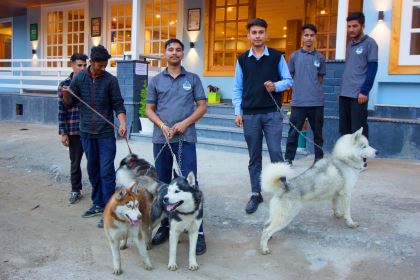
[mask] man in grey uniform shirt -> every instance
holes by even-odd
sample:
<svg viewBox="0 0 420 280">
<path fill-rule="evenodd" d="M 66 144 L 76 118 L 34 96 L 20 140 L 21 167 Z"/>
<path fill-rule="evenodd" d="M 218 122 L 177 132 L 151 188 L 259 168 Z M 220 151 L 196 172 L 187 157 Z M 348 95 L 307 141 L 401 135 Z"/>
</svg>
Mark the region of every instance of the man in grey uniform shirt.
<svg viewBox="0 0 420 280">
<path fill-rule="evenodd" d="M 353 133 L 363 126 L 363 135 L 368 136 L 367 112 L 368 102 L 368 95 L 373 85 L 378 66 L 378 46 L 374 39 L 364 34 L 364 28 L 365 18 L 363 13 L 359 12 L 351 13 L 347 18 L 347 30 L 350 40 L 347 47 L 344 70 L 341 89 L 339 99 L 339 130 L 341 135 Z M 363 169 L 367 168 L 366 160 L 365 159 Z"/>
<path fill-rule="evenodd" d="M 197 181 L 197 162 L 196 147 L 197 137 L 195 127 L 195 122 L 199 120 L 207 111 L 207 105 L 205 93 L 200 78 L 195 74 L 187 71 L 180 65 L 184 55 L 184 46 L 180 40 L 176 39 L 168 39 L 165 44 L 165 58 L 168 64 L 167 68 L 151 79 L 148 89 L 148 93 L 146 101 L 146 114 L 151 121 L 155 124 L 153 134 L 153 149 L 158 180 L 168 184 L 172 181 L 172 174 L 173 158 L 170 150 L 168 146 L 164 147 L 167 138 L 171 148 L 179 162 L 182 175 L 186 176 L 192 170 Z M 152 240 L 152 244 L 157 245 L 166 241 L 169 236 L 169 224 L 168 219 L 164 219 Z M 206 245 L 204 235 L 203 226 L 201 223 L 196 248 L 196 254 L 199 255 L 206 253 Z"/>
<path fill-rule="evenodd" d="M 305 24 L 302 28 L 302 35 L 303 47 L 291 54 L 288 64 L 289 70 L 294 80 L 293 86 L 292 103 L 290 122 L 300 131 L 304 125 L 306 118 L 308 118 L 309 123 L 313 132 L 315 145 L 314 149 L 315 153 L 315 162 L 323 157 L 323 149 L 322 151 L 323 139 L 322 132 L 324 117 L 324 94 L 322 88 L 322 84 L 323 78 L 326 73 L 326 66 L 324 56 L 314 48 L 317 30 L 313 24 Z M 285 156 L 286 161 L 291 164 L 295 157 L 298 141 L 299 132 L 290 125 L 287 142 Z"/>
</svg>

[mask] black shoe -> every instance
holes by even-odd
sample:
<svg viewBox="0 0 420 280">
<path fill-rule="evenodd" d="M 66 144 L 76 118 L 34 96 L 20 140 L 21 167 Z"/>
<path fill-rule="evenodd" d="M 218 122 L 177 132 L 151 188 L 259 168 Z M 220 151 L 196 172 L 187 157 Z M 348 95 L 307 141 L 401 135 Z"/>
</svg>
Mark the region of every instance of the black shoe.
<svg viewBox="0 0 420 280">
<path fill-rule="evenodd" d="M 158 245 L 164 243 L 169 237 L 169 227 L 165 226 L 160 226 L 153 238 L 152 239 L 152 245 Z"/>
<path fill-rule="evenodd" d="M 69 202 L 70 204 L 74 204 L 78 202 L 82 197 L 81 193 L 78 191 L 74 191 L 70 192 L 69 198 Z"/>
<path fill-rule="evenodd" d="M 99 228 L 103 228 L 104 227 L 103 220 L 102 218 L 101 218 L 98 223 L 97 226 Z"/>
<path fill-rule="evenodd" d="M 257 194 L 259 195 L 252 195 L 250 199 L 247 204 L 246 208 L 246 212 L 247 214 L 251 214 L 255 212 L 257 209 L 259 204 L 263 202 L 263 198 L 261 194 Z"/>
<path fill-rule="evenodd" d="M 198 237 L 196 247 L 196 255 L 201 255 L 205 253 L 206 251 L 206 244 L 204 234 L 198 234 Z"/>
<path fill-rule="evenodd" d="M 82 215 L 83 218 L 86 218 L 95 216 L 102 215 L 104 209 L 102 207 L 95 205 L 94 205 L 84 213 Z"/>
</svg>

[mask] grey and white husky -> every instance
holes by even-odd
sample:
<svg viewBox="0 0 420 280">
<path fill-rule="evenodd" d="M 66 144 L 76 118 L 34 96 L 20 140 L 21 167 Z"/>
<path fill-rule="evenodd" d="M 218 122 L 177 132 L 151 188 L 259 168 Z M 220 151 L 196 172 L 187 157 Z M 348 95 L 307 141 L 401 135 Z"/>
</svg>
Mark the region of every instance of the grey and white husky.
<svg viewBox="0 0 420 280">
<path fill-rule="evenodd" d="M 161 216 L 167 214 L 170 224 L 169 247 L 170 247 L 168 269 L 173 271 L 178 269 L 176 261 L 176 254 L 179 236 L 184 231 L 188 232 L 189 240 L 189 270 L 197 270 L 199 266 L 196 259 L 196 247 L 199 228 L 202 222 L 203 216 L 203 196 L 196 183 L 194 172 L 190 172 L 187 177 L 180 176 L 173 179 L 166 189 L 162 188 L 158 192 L 157 196 L 154 202 L 152 212 L 152 220 L 158 220 Z"/>
<path fill-rule="evenodd" d="M 267 243 L 271 236 L 276 232 L 281 230 L 287 226 L 300 211 L 306 201 L 332 199 L 332 207 L 333 213 L 336 218 L 344 217 L 347 226 L 351 228 L 355 228 L 359 225 L 352 220 L 350 208 L 351 199 L 351 195 L 357 181 L 363 162 L 363 158 L 373 158 L 376 154 L 376 150 L 370 146 L 367 139 L 362 134 L 362 128 L 352 134 L 348 134 L 339 138 L 335 145 L 331 156 L 318 161 L 314 166 L 296 177 L 294 172 L 288 164 L 282 163 L 278 163 L 270 164 L 263 169 L 261 177 L 261 185 L 263 190 L 274 193 L 270 203 L 270 215 L 264 227 L 261 238 L 260 243 L 262 254 L 266 254 L 270 253 Z"/>
</svg>

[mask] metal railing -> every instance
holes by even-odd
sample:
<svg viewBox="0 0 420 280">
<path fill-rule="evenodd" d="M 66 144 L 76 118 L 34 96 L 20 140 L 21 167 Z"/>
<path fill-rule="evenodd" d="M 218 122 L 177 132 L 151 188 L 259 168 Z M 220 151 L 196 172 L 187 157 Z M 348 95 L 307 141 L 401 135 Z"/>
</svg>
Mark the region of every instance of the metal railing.
<svg viewBox="0 0 420 280">
<path fill-rule="evenodd" d="M 0 59 L 0 88 L 4 91 L 18 91 L 22 93 L 25 91 L 56 91 L 59 83 L 67 77 L 72 71 L 71 67 L 68 67 L 68 59 Z M 161 68 L 151 67 L 149 69 L 149 78 L 160 72 Z M 117 75 L 117 67 L 107 67 L 107 71 L 115 76 Z M 160 60 L 160 57 L 141 57 L 148 60 Z"/>
</svg>

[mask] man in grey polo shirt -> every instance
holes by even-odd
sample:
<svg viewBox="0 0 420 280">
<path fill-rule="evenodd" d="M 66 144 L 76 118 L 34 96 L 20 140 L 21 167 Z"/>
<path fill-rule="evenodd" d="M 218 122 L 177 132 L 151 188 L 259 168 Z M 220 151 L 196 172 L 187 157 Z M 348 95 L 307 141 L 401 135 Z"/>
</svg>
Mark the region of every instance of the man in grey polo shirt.
<svg viewBox="0 0 420 280">
<path fill-rule="evenodd" d="M 324 56 L 314 48 L 316 38 L 317 28 L 312 24 L 305 24 L 302 28 L 302 35 L 303 47 L 291 54 L 288 64 L 289 70 L 294 80 L 293 86 L 292 103 L 290 122 L 300 131 L 304 125 L 306 118 L 308 118 L 309 123 L 313 132 L 315 145 L 314 149 L 315 153 L 315 162 L 323 157 L 323 139 L 322 132 L 324 117 L 324 94 L 322 88 L 322 84 L 323 78 L 326 73 L 326 66 Z M 298 141 L 299 132 L 290 125 L 287 142 L 285 156 L 286 161 L 291 164 L 295 157 Z"/>
<path fill-rule="evenodd" d="M 188 72 L 180 65 L 184 54 L 184 45 L 177 39 L 169 39 L 165 44 L 165 57 L 168 67 L 160 73 L 151 79 L 148 88 L 148 93 L 146 101 L 146 114 L 151 121 L 155 124 L 153 134 L 153 146 L 157 176 L 160 181 L 169 184 L 172 179 L 173 158 L 170 150 L 168 146 L 163 147 L 168 139 L 169 143 L 179 162 L 182 175 L 186 176 L 191 170 L 197 179 L 197 166 L 196 145 L 197 139 L 195 127 L 195 122 L 199 120 L 207 111 L 207 105 L 205 93 L 200 79 L 196 74 Z M 166 218 L 151 241 L 155 245 L 160 244 L 167 240 L 169 236 L 169 222 Z M 206 247 L 203 229 L 203 225 L 201 225 L 199 231 L 196 250 L 196 254 L 200 255 L 205 253 Z"/>
<path fill-rule="evenodd" d="M 368 95 L 373 85 L 378 66 L 378 46 L 374 39 L 364 34 L 364 29 L 365 17 L 363 13 L 359 12 L 351 13 L 347 18 L 347 30 L 350 40 L 347 47 L 344 70 L 341 89 L 339 99 L 339 130 L 341 135 L 353 133 L 363 126 L 363 135 L 368 136 L 368 128 L 367 119 Z M 363 170 L 367 167 L 366 160 L 364 160 Z"/>
</svg>

